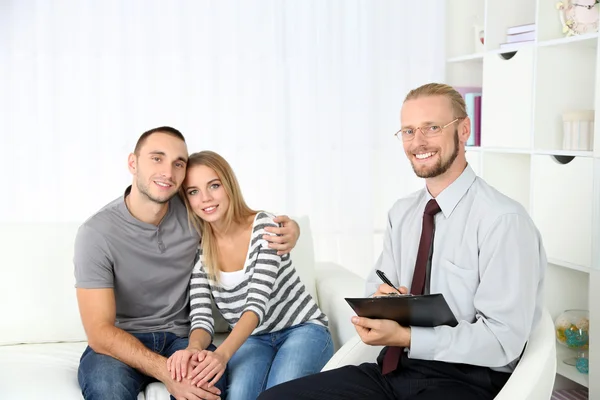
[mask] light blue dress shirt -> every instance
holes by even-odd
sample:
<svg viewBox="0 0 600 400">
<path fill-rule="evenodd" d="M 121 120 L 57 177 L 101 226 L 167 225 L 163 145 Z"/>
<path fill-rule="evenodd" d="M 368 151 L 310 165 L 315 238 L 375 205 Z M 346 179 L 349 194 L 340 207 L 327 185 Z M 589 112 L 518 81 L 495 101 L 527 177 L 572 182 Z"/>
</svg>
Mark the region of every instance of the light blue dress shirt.
<svg viewBox="0 0 600 400">
<path fill-rule="evenodd" d="M 486 366 L 499 371 L 511 372 L 516 365 L 530 334 L 540 319 L 543 306 L 543 287 L 547 260 L 540 234 L 523 206 L 490 186 L 467 165 L 462 174 L 435 198 L 442 209 L 435 217 L 435 232 L 431 268 L 430 293 L 442 293 L 459 322 L 456 327 L 440 326 L 433 328 L 411 327 L 411 346 L 408 354 L 410 358 Z M 394 285 L 405 286 L 410 290 L 422 227 L 422 217 L 426 203 L 432 198 L 426 188 L 397 201 L 389 211 L 383 249 L 374 269 L 383 270 Z M 374 270 L 368 275 L 366 293 L 370 297 L 381 283 Z"/>
</svg>

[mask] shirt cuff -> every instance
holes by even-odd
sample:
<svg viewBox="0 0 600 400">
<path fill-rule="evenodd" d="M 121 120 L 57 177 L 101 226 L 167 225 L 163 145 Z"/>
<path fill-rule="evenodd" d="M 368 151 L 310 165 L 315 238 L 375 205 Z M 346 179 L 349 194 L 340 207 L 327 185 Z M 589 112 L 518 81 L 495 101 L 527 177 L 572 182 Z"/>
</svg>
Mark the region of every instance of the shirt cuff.
<svg viewBox="0 0 600 400">
<path fill-rule="evenodd" d="M 430 360 L 434 360 L 436 352 L 437 337 L 435 328 L 425 327 L 419 327 L 411 326 L 411 342 L 408 356 L 413 359 Z"/>
<path fill-rule="evenodd" d="M 191 327 L 190 332 L 190 337 L 191 335 L 191 334 L 194 330 L 199 329 L 203 330 L 209 334 L 211 339 L 211 344 L 214 338 L 214 331 L 203 325 L 198 324 L 196 325 Z"/>
<path fill-rule="evenodd" d="M 257 316 L 258 320 L 258 322 L 257 327 L 261 326 L 263 318 L 264 318 L 264 314 L 259 306 L 255 304 L 249 304 L 251 305 L 247 305 L 243 313 L 242 314 L 246 312 L 252 312 Z"/>
</svg>

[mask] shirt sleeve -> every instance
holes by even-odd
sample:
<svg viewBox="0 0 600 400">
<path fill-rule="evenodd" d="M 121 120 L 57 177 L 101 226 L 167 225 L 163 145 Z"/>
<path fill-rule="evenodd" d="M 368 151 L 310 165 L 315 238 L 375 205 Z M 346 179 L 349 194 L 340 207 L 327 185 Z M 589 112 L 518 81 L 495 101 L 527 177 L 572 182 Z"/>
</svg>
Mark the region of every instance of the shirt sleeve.
<svg viewBox="0 0 600 400">
<path fill-rule="evenodd" d="M 214 321 L 212 313 L 212 306 L 211 291 L 207 274 L 203 268 L 201 262 L 198 262 L 193 270 L 190 282 L 190 312 L 191 328 L 190 333 L 196 329 L 202 329 L 209 333 L 211 337 L 211 342 L 214 335 Z"/>
<path fill-rule="evenodd" d="M 270 234 L 263 229 L 267 226 L 279 227 L 270 217 L 263 221 L 259 221 L 255 226 L 252 241 L 258 243 L 253 252 L 255 257 L 254 266 L 254 271 L 248 285 L 247 300 L 244 312 L 249 311 L 254 312 L 257 316 L 259 321 L 258 326 L 262 324 L 266 312 L 267 304 L 271 296 L 281 263 L 289 258 L 289 253 L 283 256 L 277 255 L 277 249 L 269 249 L 267 240 L 262 239 L 262 235 L 266 234 Z"/>
<path fill-rule="evenodd" d="M 384 235 L 383 248 L 373 270 L 369 274 L 366 281 L 365 290 L 365 297 L 371 297 L 376 292 L 379 286 L 383 283 L 380 278 L 376 274 L 375 270 L 380 270 L 385 273 L 385 274 L 394 286 L 398 287 L 400 280 L 400 264 L 395 262 L 395 257 L 392 244 L 393 230 L 390 213 L 390 210 Z"/>
<path fill-rule="evenodd" d="M 460 321 L 456 327 L 440 326 L 433 328 L 411 327 L 411 343 L 409 357 L 419 359 L 463 363 L 491 367 L 502 367 L 510 364 L 520 356 L 531 331 L 542 272 L 539 266 L 545 262 L 545 255 L 538 232 L 530 218 L 517 214 L 508 214 L 498 218 L 480 245 L 479 264 L 480 282 L 474 298 L 476 317 L 474 322 Z"/>
<path fill-rule="evenodd" d="M 85 225 L 81 225 L 76 235 L 74 247 L 74 271 L 77 288 L 114 288 L 113 261 L 105 238 L 96 230 Z"/>
</svg>

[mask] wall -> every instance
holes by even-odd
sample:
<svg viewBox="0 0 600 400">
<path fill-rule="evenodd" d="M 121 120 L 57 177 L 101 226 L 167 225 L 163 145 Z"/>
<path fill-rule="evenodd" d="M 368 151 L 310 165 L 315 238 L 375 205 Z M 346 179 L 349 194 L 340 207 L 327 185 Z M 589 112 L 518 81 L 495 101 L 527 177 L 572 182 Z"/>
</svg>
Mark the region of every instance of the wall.
<svg viewBox="0 0 600 400">
<path fill-rule="evenodd" d="M 250 206 L 280 213 L 311 216 L 318 260 L 339 262 L 363 276 L 373 264 L 381 238 L 373 239 L 374 233 L 382 230 L 387 210 L 396 198 L 421 187 L 405 159 L 401 143 L 392 136 L 399 127 L 398 116 L 403 97 L 410 88 L 443 77 L 443 4 L 437 0 L 414 2 L 377 1 L 231 1 L 227 2 L 83 1 L 40 2 L 11 0 L 0 3 L 0 148 L 4 149 L 0 164 L 7 184 L 0 209 L 0 229 L 8 223 L 79 223 L 122 192 L 131 180 L 125 161 L 140 133 L 155 126 L 172 125 L 186 134 L 189 150 L 211 149 L 221 153 L 233 164 Z"/>
</svg>

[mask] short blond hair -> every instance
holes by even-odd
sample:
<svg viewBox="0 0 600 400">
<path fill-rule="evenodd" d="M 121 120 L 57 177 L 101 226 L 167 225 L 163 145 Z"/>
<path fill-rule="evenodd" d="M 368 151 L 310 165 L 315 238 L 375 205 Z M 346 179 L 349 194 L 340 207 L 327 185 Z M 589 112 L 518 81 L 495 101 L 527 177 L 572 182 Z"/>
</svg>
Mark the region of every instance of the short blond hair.
<svg viewBox="0 0 600 400">
<path fill-rule="evenodd" d="M 463 118 L 467 117 L 466 106 L 464 99 L 460 93 L 451 86 L 439 83 L 428 83 L 412 90 L 408 93 L 404 101 L 404 102 L 422 97 L 433 96 L 443 96 L 449 99 L 451 102 L 455 118 Z"/>
</svg>

